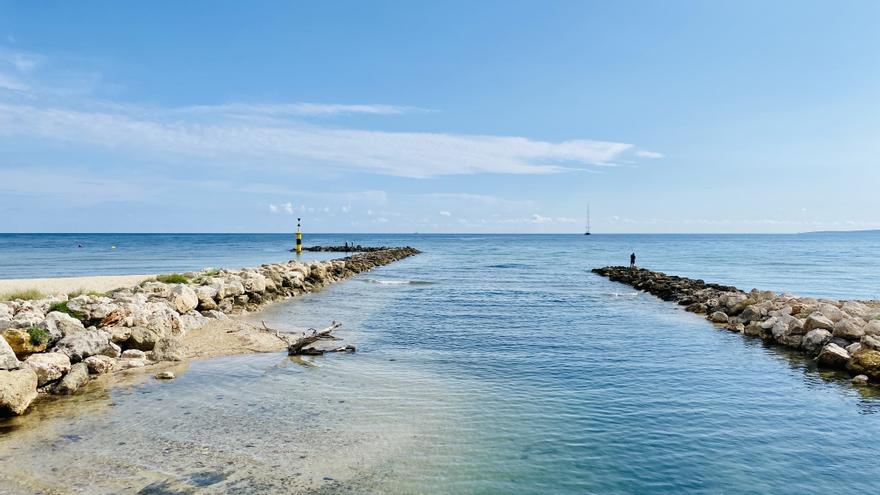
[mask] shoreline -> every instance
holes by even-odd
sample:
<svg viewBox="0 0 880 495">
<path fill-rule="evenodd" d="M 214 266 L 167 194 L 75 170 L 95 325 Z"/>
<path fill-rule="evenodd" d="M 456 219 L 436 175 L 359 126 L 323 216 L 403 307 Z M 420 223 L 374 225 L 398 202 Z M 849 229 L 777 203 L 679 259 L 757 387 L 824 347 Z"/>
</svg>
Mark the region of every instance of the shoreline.
<svg viewBox="0 0 880 495">
<path fill-rule="evenodd" d="M 670 275 L 641 268 L 610 266 L 591 270 L 599 275 L 685 307 L 686 311 L 701 314 L 718 327 L 769 343 L 801 352 L 815 361 L 819 368 L 848 372 L 855 384 L 880 384 L 880 301 L 838 300 L 801 297 L 754 289 L 746 292 L 733 286 L 708 283 L 702 280 Z"/>
<path fill-rule="evenodd" d="M 147 279 L 134 286 L 114 290 L 108 294 L 80 294 L 70 298 L 64 293 L 33 300 L 0 301 L 0 415 L 22 415 L 39 395 L 70 395 L 97 376 L 143 369 L 154 369 L 155 364 L 257 352 L 275 352 L 286 348 L 288 343 L 274 333 L 239 319 L 230 317 L 257 311 L 270 303 L 317 291 L 328 285 L 419 253 L 415 248 L 403 247 L 360 253 L 343 258 L 305 263 L 293 261 L 237 270 L 206 269 L 201 271 Z"/>
</svg>

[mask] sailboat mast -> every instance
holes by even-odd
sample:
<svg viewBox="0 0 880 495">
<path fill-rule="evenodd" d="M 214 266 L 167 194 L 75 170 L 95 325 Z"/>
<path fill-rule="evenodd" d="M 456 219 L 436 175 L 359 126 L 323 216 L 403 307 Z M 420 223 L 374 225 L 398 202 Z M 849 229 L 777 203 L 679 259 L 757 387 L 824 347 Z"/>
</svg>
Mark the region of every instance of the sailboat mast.
<svg viewBox="0 0 880 495">
<path fill-rule="evenodd" d="M 586 233 L 589 234 L 590 234 L 590 206 L 588 202 L 587 211 L 587 224 Z"/>
</svg>

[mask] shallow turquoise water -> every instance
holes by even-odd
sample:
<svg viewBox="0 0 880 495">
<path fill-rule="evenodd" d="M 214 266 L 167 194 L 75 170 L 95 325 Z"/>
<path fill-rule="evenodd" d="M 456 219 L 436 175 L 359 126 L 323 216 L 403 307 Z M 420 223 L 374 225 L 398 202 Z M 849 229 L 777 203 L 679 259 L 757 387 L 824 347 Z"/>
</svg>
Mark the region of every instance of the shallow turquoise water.
<svg viewBox="0 0 880 495">
<path fill-rule="evenodd" d="M 802 359 L 721 330 L 673 305 L 591 274 L 590 267 L 624 262 L 635 249 L 643 266 L 724 283 L 829 297 L 875 298 L 880 235 L 836 235 L 788 236 L 327 236 L 320 239 L 414 245 L 425 253 L 252 316 L 278 327 L 321 327 L 334 318 L 344 323 L 344 339 L 359 346 L 356 354 L 295 361 L 276 354 L 227 358 L 193 363 L 171 383 L 144 381 L 81 397 L 77 407 L 49 406 L 32 419 L 7 424 L 0 438 L 0 463 L 18 469 L 19 494 L 30 465 L 42 465 L 43 478 L 71 481 L 82 492 L 136 491 L 151 486 L 145 493 L 307 491 L 365 493 L 874 493 L 880 474 L 876 458 L 880 432 L 880 399 L 834 375 L 821 375 Z M 174 270 L 218 264 L 209 252 L 189 250 Z M 239 246 L 285 246 L 286 237 L 238 238 Z M 251 250 L 241 264 L 260 262 Z M 289 255 L 273 251 L 263 261 Z"/>
</svg>

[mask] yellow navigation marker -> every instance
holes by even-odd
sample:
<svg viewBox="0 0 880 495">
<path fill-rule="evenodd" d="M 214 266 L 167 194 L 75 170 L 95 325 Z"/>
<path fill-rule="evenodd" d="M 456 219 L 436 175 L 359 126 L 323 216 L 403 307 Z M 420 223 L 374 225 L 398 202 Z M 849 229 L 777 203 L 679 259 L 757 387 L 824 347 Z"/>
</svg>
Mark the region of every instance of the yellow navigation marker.
<svg viewBox="0 0 880 495">
<path fill-rule="evenodd" d="M 297 255 L 301 254 L 302 250 L 302 241 L 301 222 L 301 218 L 297 218 L 296 246 L 295 248 Z"/>
</svg>

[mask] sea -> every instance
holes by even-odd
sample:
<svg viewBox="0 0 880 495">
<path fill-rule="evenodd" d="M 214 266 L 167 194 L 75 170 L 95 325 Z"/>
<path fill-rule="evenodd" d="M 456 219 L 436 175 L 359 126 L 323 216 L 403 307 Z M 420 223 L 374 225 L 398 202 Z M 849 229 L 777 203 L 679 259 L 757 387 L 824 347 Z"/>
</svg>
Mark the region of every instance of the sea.
<svg viewBox="0 0 880 495">
<path fill-rule="evenodd" d="M 323 328 L 333 320 L 343 322 L 340 336 L 358 352 L 296 359 L 274 352 L 194 361 L 176 367 L 177 379 L 162 382 L 140 374 L 60 400 L 42 402 L 25 416 L 0 421 L 0 493 L 176 493 L 617 494 L 880 493 L 880 391 L 851 384 L 845 375 L 819 370 L 805 357 L 715 327 L 698 315 L 589 272 L 594 267 L 627 264 L 633 251 L 641 267 L 714 282 L 822 298 L 880 299 L 880 233 L 823 233 L 788 235 L 438 235 L 306 234 L 304 244 L 410 245 L 423 254 L 359 275 L 318 292 L 275 304 L 246 318 L 281 329 Z M 291 234 L 0 234 L 0 279 L 179 272 L 211 267 L 243 267 L 295 259 Z M 325 253 L 303 253 L 302 260 L 339 256 Z"/>
</svg>

